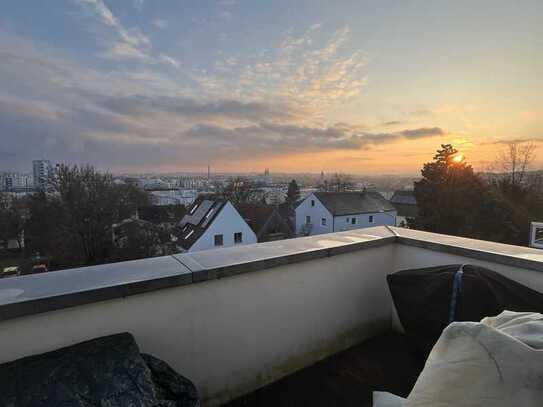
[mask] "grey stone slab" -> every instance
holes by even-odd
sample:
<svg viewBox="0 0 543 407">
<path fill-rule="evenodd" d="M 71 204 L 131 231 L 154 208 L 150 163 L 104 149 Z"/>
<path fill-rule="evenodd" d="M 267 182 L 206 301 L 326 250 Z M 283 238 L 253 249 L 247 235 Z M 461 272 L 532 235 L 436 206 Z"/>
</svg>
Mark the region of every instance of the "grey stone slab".
<svg viewBox="0 0 543 407">
<path fill-rule="evenodd" d="M 173 257 L 174 258 L 186 267 L 191 271 L 193 272 L 200 271 L 204 269 L 204 267 L 200 264 L 189 254 L 183 253 L 185 254 L 174 254 Z"/>
<path fill-rule="evenodd" d="M 357 230 L 292 239 L 248 245 L 224 249 L 209 250 L 185 254 L 202 267 L 202 270 L 193 272 L 193 281 L 195 282 L 224 277 L 247 272 L 261 270 L 292 263 L 325 257 L 361 249 L 365 246 L 370 247 L 376 244 L 386 244 L 393 241 L 394 235 L 389 231 L 372 228 L 371 234 L 361 230 Z"/>
<path fill-rule="evenodd" d="M 426 249 L 460 255 L 486 261 L 539 271 L 543 271 L 543 250 L 520 246 L 511 245 L 493 242 L 427 232 L 401 228 L 393 228 L 398 234 L 398 243 L 424 248 Z"/>
<path fill-rule="evenodd" d="M 153 258 L 57 271 L 47 273 L 0 279 L 0 320 L 79 305 L 99 301 L 131 295 L 164 288 L 192 283 L 192 276 L 190 270 L 170 256 Z"/>
<path fill-rule="evenodd" d="M 0 279 L 0 320 L 38 313 L 161 289 L 261 270 L 298 262 L 326 257 L 393 243 L 405 244 L 528 269 L 543 271 L 543 252 L 535 249 L 400 228 L 380 226 L 343 232 L 221 249 L 80 268 L 27 276 Z"/>
</svg>

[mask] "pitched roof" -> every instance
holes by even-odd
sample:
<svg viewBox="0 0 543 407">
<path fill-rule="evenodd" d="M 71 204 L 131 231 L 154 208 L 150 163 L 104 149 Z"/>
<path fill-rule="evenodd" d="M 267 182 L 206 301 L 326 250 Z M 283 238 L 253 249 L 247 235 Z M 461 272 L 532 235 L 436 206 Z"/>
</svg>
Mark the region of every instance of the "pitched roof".
<svg viewBox="0 0 543 407">
<path fill-rule="evenodd" d="M 258 235 L 262 229 L 266 224 L 276 209 L 274 206 L 258 204 L 240 204 L 235 206 L 242 217 L 256 234 Z"/>
<path fill-rule="evenodd" d="M 381 194 L 375 191 L 363 191 L 361 192 L 315 192 L 314 194 L 317 198 L 328 210 L 333 216 L 338 216 L 362 213 L 373 213 L 385 211 L 395 211 L 394 206 L 387 201 Z"/>
<path fill-rule="evenodd" d="M 417 202 L 414 193 L 414 191 L 410 190 L 396 190 L 390 200 L 392 204 L 417 205 Z"/>
<path fill-rule="evenodd" d="M 223 199 L 218 199 L 206 197 L 198 197 L 195 201 L 181 221 L 178 226 L 179 232 L 178 243 L 183 249 L 188 250 L 203 234 L 212 223 L 214 219 L 221 211 L 228 201 Z"/>
</svg>

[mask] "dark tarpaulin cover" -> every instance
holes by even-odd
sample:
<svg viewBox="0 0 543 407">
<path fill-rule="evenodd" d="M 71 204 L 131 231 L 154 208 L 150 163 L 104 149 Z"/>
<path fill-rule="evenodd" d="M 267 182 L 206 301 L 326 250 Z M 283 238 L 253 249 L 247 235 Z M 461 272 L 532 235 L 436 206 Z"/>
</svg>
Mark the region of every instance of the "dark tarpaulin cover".
<svg viewBox="0 0 543 407">
<path fill-rule="evenodd" d="M 434 267 L 399 271 L 387 276 L 388 283 L 398 315 L 406 334 L 412 341 L 422 357 L 426 358 L 445 327 L 449 324 L 451 314 L 454 321 L 471 321 L 478 322 L 486 316 L 495 316 L 505 310 L 538 312 L 543 313 L 543 294 L 531 289 L 496 272 L 479 266 L 454 264 Z M 456 301 L 452 301 L 455 276 L 462 267 L 462 274 L 456 278 L 461 279 L 456 296 Z M 455 306 L 451 309 L 453 302 Z"/>
<path fill-rule="evenodd" d="M 198 396 L 195 387 L 189 380 L 178 374 L 165 363 L 148 355 L 141 355 L 133 337 L 128 332 L 95 339 L 43 354 L 31 356 L 0 365 L 0 406 L 7 407 L 193 407 L 199 406 Z"/>
</svg>

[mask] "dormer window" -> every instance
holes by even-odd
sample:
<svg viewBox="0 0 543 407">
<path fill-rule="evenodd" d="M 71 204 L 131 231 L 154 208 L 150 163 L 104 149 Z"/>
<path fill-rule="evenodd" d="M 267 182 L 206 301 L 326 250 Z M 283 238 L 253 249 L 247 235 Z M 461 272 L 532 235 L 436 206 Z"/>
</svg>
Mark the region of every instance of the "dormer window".
<svg viewBox="0 0 543 407">
<path fill-rule="evenodd" d="M 211 208 L 205 216 L 205 219 L 208 219 L 214 211 L 214 208 Z"/>
<path fill-rule="evenodd" d="M 187 239 L 194 234 L 194 230 L 192 230 L 183 238 L 186 239 Z"/>
</svg>

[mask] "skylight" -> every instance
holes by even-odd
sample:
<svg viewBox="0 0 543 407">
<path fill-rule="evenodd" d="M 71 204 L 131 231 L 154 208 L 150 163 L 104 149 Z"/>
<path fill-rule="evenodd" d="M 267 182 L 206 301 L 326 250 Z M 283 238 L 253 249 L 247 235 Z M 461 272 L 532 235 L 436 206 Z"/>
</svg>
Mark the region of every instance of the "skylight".
<svg viewBox="0 0 543 407">
<path fill-rule="evenodd" d="M 192 215 L 195 212 L 199 205 L 197 204 L 195 205 L 194 205 L 192 209 L 191 209 L 189 213 Z"/>
</svg>

